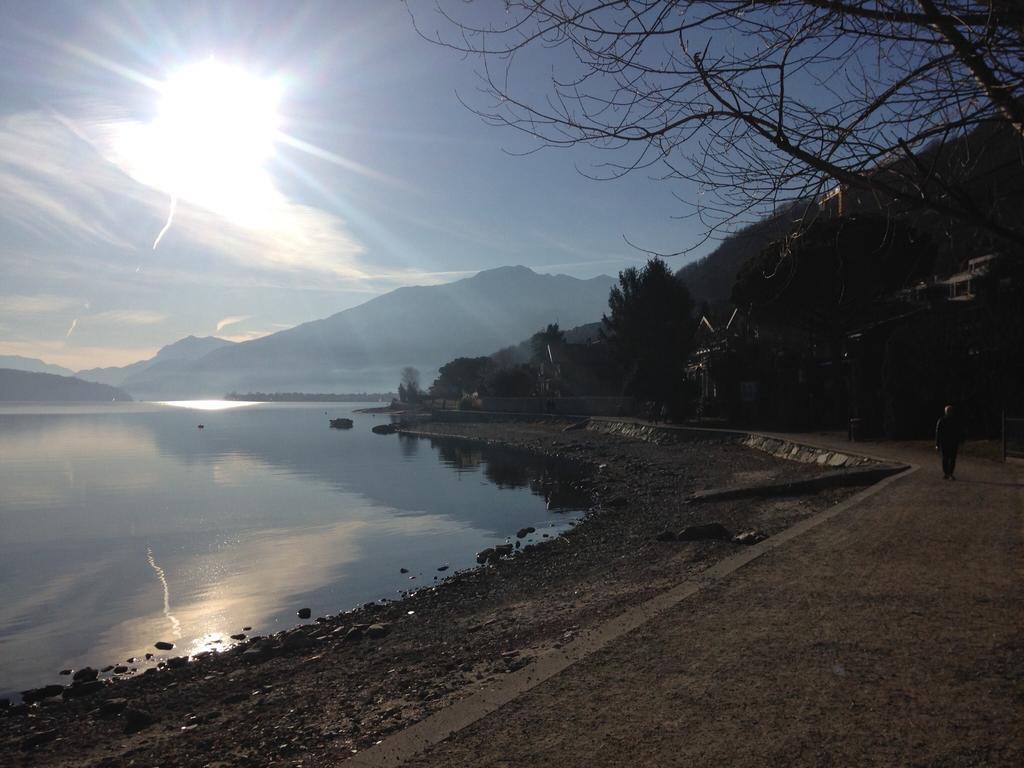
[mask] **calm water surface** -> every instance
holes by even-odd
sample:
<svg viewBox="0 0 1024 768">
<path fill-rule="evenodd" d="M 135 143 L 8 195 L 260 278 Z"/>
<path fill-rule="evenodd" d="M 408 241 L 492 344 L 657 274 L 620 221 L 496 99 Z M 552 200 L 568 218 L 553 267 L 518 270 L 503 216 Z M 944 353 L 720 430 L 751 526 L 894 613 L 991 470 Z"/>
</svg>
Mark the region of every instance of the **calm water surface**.
<svg viewBox="0 0 1024 768">
<path fill-rule="evenodd" d="M 297 608 L 310 607 L 316 617 L 427 585 L 457 569 L 475 565 L 474 553 L 531 525 L 552 535 L 570 525 L 587 500 L 573 488 L 580 478 L 573 469 L 515 452 L 457 443 L 373 435 L 369 429 L 388 417 L 353 413 L 355 406 L 332 404 L 262 404 L 212 411 L 152 404 L 0 408 L 0 695 L 51 682 L 66 682 L 59 669 L 109 665 L 153 650 L 155 640 L 174 641 L 175 655 L 222 647 L 245 626 L 262 635 L 295 624 Z M 354 430 L 329 430 L 328 417 L 353 417 Z"/>
</svg>

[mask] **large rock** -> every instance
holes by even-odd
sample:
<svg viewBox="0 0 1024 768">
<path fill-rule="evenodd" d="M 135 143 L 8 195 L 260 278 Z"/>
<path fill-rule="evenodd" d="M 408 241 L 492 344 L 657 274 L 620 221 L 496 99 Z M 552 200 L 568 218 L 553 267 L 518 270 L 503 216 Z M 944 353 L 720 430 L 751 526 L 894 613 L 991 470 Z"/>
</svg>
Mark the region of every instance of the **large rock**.
<svg viewBox="0 0 1024 768">
<path fill-rule="evenodd" d="M 300 619 L 306 619 L 310 618 L 311 614 L 311 608 L 302 608 L 298 610 L 297 614 Z"/>
<path fill-rule="evenodd" d="M 104 716 L 114 716 L 119 714 L 125 710 L 128 702 L 126 698 L 111 698 L 101 703 L 99 709 L 100 714 Z"/>
<path fill-rule="evenodd" d="M 97 693 L 105 687 L 103 682 L 96 680 L 87 680 L 73 683 L 71 686 L 63 689 L 62 696 L 66 699 L 79 698 Z"/>
<path fill-rule="evenodd" d="M 477 553 L 476 560 L 478 564 L 483 564 L 495 560 L 499 557 L 493 548 L 487 548 Z"/>
<path fill-rule="evenodd" d="M 530 526 L 519 529 L 516 534 L 518 539 L 521 539 L 527 536 L 527 535 L 536 531 L 535 527 Z"/>
<path fill-rule="evenodd" d="M 142 730 L 148 727 L 156 722 L 156 718 L 149 712 L 145 710 L 134 708 L 126 708 L 124 711 L 124 734 L 132 734 Z"/>
<path fill-rule="evenodd" d="M 722 525 L 718 523 L 708 523 L 706 524 L 691 526 L 687 527 L 678 534 L 677 539 L 681 541 L 715 540 L 724 541 L 731 541 L 733 537 L 732 533 Z"/>
<path fill-rule="evenodd" d="M 25 703 L 30 704 L 60 695 L 63 691 L 64 687 L 58 684 L 54 684 L 27 690 L 21 692 L 22 699 Z"/>
<path fill-rule="evenodd" d="M 46 729 L 48 730 L 38 731 L 28 735 L 21 741 L 21 748 L 24 750 L 30 750 L 56 739 L 58 732 L 54 729 Z"/>
<path fill-rule="evenodd" d="M 83 682 L 97 679 L 98 671 L 95 669 L 88 666 L 75 671 L 72 676 L 72 681 L 81 681 Z"/>
<path fill-rule="evenodd" d="M 375 639 L 385 637 L 389 632 L 389 627 L 385 624 L 377 623 L 369 626 L 366 631 L 366 636 Z"/>
<path fill-rule="evenodd" d="M 159 650 L 172 650 L 174 647 L 174 643 L 169 642 L 165 641 L 157 641 L 153 646 Z"/>
</svg>

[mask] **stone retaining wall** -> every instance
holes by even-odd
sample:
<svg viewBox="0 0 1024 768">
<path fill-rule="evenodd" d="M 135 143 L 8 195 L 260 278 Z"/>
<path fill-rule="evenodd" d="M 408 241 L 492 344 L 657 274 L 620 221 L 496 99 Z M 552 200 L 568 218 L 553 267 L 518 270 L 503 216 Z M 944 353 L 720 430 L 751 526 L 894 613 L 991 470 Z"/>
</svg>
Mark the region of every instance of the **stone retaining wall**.
<svg viewBox="0 0 1024 768">
<path fill-rule="evenodd" d="M 877 464 L 873 459 L 849 453 L 810 446 L 779 438 L 740 431 L 658 425 L 627 420 L 591 419 L 587 426 L 589 430 L 661 444 L 701 441 L 733 442 L 768 453 L 779 458 L 806 463 L 813 463 L 832 468 L 849 468 Z"/>
</svg>

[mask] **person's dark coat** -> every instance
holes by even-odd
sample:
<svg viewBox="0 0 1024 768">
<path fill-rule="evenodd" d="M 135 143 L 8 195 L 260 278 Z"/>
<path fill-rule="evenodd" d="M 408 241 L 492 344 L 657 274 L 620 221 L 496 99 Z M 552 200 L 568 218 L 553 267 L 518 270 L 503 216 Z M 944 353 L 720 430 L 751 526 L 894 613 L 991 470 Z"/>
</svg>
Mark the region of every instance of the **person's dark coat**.
<svg viewBox="0 0 1024 768">
<path fill-rule="evenodd" d="M 955 415 L 944 415 L 937 421 L 935 433 L 936 447 L 945 450 L 955 449 L 963 440 L 963 432 L 961 424 Z"/>
</svg>

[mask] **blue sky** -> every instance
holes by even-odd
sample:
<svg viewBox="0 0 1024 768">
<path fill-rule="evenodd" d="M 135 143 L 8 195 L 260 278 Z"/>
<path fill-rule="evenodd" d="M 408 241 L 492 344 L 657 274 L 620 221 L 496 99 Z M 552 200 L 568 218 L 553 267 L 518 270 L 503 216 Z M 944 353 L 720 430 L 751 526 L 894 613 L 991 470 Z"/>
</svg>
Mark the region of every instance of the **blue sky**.
<svg viewBox="0 0 1024 768">
<path fill-rule="evenodd" d="M 646 259 L 622 238 L 657 251 L 677 251 L 701 240 L 699 223 L 673 218 L 683 212 L 672 192 L 686 198 L 693 190 L 658 182 L 641 172 L 609 183 L 589 180 L 578 172 L 609 158 L 582 148 L 513 156 L 534 145 L 514 132 L 485 125 L 456 98 L 487 104 L 477 89 L 475 64 L 418 37 L 403 3 L 368 0 L 314 3 L 0 2 L 0 354 L 22 354 L 76 368 L 131 363 L 188 334 L 247 339 L 331 314 L 403 285 L 446 282 L 495 266 L 514 264 L 581 277 L 615 273 Z M 167 221 L 171 196 L 125 147 L 123 137 L 153 124 L 161 108 L 161 84 L 208 58 L 276 85 L 281 132 L 292 138 L 276 145 L 259 172 L 269 206 L 243 221 L 193 199 L 179 198 L 172 224 L 155 250 L 152 243 Z M 237 201 L 244 208 L 250 184 L 242 184 Z"/>
</svg>

